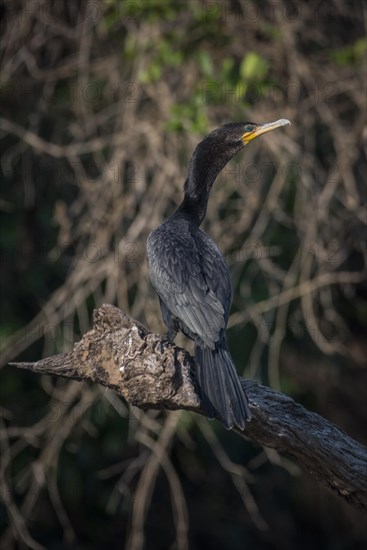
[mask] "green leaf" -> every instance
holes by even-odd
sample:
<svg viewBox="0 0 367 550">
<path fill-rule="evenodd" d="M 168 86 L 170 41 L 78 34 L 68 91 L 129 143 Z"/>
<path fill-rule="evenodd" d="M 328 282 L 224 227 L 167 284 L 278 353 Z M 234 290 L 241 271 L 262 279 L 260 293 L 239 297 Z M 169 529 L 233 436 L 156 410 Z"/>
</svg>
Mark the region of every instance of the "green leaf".
<svg viewBox="0 0 367 550">
<path fill-rule="evenodd" d="M 267 74 L 269 67 L 269 62 L 254 52 L 249 52 L 243 59 L 240 66 L 240 74 L 241 78 L 247 81 L 262 81 Z"/>
<path fill-rule="evenodd" d="M 213 76 L 214 71 L 212 59 L 209 53 L 203 50 L 199 50 L 197 53 L 197 59 L 200 67 L 204 76 L 209 76 L 209 77 Z"/>
<path fill-rule="evenodd" d="M 366 53 L 367 45 L 367 38 L 361 38 L 353 44 L 337 50 L 331 51 L 331 57 L 338 65 L 343 66 L 357 66 L 362 63 Z"/>
</svg>

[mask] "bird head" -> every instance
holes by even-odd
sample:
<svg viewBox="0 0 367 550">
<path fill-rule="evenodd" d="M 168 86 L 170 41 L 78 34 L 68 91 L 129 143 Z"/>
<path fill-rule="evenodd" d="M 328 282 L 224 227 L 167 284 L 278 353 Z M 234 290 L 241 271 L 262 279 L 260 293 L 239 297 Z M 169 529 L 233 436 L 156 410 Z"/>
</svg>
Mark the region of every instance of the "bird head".
<svg viewBox="0 0 367 550">
<path fill-rule="evenodd" d="M 250 122 L 228 123 L 218 128 L 209 134 L 206 139 L 212 142 L 222 143 L 224 145 L 238 149 L 246 145 L 251 141 L 260 136 L 279 127 L 290 124 L 290 121 L 286 119 L 280 119 L 272 122 L 261 124 Z"/>
<path fill-rule="evenodd" d="M 200 155 L 202 158 L 206 158 L 205 164 L 211 162 L 215 159 L 214 163 L 218 166 L 218 171 L 223 168 L 228 161 L 240 150 L 251 141 L 264 134 L 282 126 L 290 124 L 290 121 L 286 119 L 280 119 L 273 122 L 260 124 L 251 122 L 238 122 L 225 124 L 209 133 L 198 145 L 194 156 Z"/>
</svg>

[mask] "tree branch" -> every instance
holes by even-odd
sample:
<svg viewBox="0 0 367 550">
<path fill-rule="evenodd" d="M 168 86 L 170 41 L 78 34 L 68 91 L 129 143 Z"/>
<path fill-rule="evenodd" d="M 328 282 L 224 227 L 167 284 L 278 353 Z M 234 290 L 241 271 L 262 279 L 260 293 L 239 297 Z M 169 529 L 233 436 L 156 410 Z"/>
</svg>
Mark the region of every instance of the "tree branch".
<svg viewBox="0 0 367 550">
<path fill-rule="evenodd" d="M 94 382 L 112 389 L 130 404 L 145 409 L 187 409 L 203 415 L 193 374 L 194 362 L 189 353 L 169 342 L 166 338 L 150 332 L 143 326 L 114 306 L 104 305 L 94 312 L 94 326 L 74 347 L 72 352 L 47 358 L 34 363 L 12 363 L 18 367 L 41 373 Z M 336 492 L 358 510 L 367 512 L 367 449 L 347 435 L 343 431 L 320 416 L 305 409 L 287 396 L 251 381 L 242 381 L 248 396 L 253 418 L 246 426 L 244 434 L 262 445 L 287 453 L 296 459 L 300 466 L 329 488 Z"/>
</svg>

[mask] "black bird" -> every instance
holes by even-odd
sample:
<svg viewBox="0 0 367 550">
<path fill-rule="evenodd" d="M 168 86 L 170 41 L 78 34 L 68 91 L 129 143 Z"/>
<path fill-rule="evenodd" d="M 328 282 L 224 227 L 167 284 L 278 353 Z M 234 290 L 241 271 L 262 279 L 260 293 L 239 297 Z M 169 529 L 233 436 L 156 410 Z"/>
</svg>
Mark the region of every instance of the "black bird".
<svg viewBox="0 0 367 550">
<path fill-rule="evenodd" d="M 151 280 L 159 298 L 163 320 L 169 330 L 168 336 L 172 341 L 179 330 L 195 342 L 195 359 L 203 409 L 209 418 L 219 417 L 228 430 L 235 425 L 242 429 L 251 418 L 247 397 L 237 375 L 233 361 L 226 345 L 225 334 L 231 302 L 232 289 L 229 271 L 224 259 L 214 241 L 199 228 L 206 215 L 208 198 L 216 177 L 232 157 L 253 139 L 269 131 L 290 123 L 285 118 L 266 124 L 258 124 L 247 122 L 226 124 L 210 133 L 198 144 L 192 157 L 184 187 L 184 199 L 176 211 L 161 225 L 149 235 L 147 245 L 149 269 Z"/>
</svg>

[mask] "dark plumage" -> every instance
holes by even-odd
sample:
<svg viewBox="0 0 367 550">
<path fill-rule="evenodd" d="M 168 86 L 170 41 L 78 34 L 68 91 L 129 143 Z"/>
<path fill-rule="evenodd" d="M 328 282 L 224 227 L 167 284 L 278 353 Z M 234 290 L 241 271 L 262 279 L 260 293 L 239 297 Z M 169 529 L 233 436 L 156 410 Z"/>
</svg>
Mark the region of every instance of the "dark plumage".
<svg viewBox="0 0 367 550">
<path fill-rule="evenodd" d="M 230 275 L 226 263 L 214 241 L 199 228 L 205 216 L 210 191 L 216 177 L 232 157 L 250 141 L 259 135 L 290 122 L 283 119 L 263 126 L 252 123 L 231 123 L 214 130 L 199 143 L 192 157 L 184 187 L 184 199 L 176 211 L 160 226 L 149 235 L 147 246 L 150 277 L 159 298 L 163 320 L 169 330 L 169 336 L 173 339 L 179 329 L 195 342 L 195 358 L 203 408 L 210 418 L 219 417 L 227 429 L 237 426 L 242 430 L 251 416 L 245 392 L 241 385 L 225 341 L 225 332 L 230 308 L 232 292 Z"/>
</svg>

